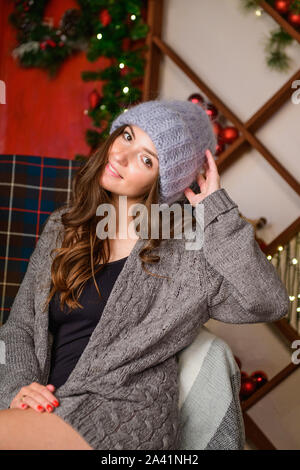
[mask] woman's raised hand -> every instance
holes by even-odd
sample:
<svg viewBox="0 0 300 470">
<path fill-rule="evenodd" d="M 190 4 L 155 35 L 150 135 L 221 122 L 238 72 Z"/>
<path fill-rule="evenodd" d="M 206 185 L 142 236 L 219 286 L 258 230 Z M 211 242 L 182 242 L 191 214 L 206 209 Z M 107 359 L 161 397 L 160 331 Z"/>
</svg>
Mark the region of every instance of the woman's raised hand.
<svg viewBox="0 0 300 470">
<path fill-rule="evenodd" d="M 51 383 L 46 386 L 42 385 L 36 382 L 30 384 L 21 388 L 10 404 L 10 408 L 14 408 L 25 409 L 30 407 L 39 412 L 43 412 L 46 410 L 49 412 L 53 411 L 53 407 L 59 406 L 59 402 L 53 394 L 55 388 Z"/>
<path fill-rule="evenodd" d="M 220 183 L 220 177 L 215 160 L 209 149 L 207 149 L 205 153 L 206 153 L 206 162 L 204 163 L 205 177 L 200 173 L 198 174 L 197 179 L 198 184 L 201 192 L 198 194 L 194 193 L 191 188 L 186 188 L 184 191 L 185 197 L 189 200 L 190 204 L 194 207 L 200 202 L 204 200 L 208 195 L 221 188 Z"/>
</svg>

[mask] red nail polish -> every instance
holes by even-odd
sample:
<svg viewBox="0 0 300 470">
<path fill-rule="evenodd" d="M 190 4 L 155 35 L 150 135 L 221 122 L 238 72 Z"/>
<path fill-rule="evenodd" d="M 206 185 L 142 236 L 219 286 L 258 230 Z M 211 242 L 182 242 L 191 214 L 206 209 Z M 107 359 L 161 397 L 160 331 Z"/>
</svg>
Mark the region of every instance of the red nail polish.
<svg viewBox="0 0 300 470">
<path fill-rule="evenodd" d="M 40 411 L 44 410 L 44 409 L 40 404 L 39 406 L 38 404 L 37 409 Z"/>
<path fill-rule="evenodd" d="M 49 412 L 53 411 L 53 407 L 52 406 L 48 404 L 47 407 L 46 407 Z"/>
<path fill-rule="evenodd" d="M 57 400 L 55 400 L 52 402 L 55 407 L 59 406 L 59 404 Z"/>
<path fill-rule="evenodd" d="M 24 404 L 21 404 L 22 409 L 23 408 L 27 407 L 27 405 L 23 403 Z"/>
</svg>

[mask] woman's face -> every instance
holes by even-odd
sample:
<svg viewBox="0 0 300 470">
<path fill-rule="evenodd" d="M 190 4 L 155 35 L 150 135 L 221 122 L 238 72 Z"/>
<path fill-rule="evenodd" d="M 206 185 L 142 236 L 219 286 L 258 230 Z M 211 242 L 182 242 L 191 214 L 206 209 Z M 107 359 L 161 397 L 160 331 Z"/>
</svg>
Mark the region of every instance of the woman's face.
<svg viewBox="0 0 300 470">
<path fill-rule="evenodd" d="M 138 200 L 145 192 L 149 191 L 159 172 L 159 164 L 157 151 L 152 141 L 146 132 L 137 126 L 129 124 L 115 140 L 111 146 L 108 153 L 108 162 L 100 178 L 100 183 L 103 188 L 116 195 L 126 195 L 129 200 Z M 109 163 L 120 176 L 115 175 L 111 169 Z"/>
</svg>

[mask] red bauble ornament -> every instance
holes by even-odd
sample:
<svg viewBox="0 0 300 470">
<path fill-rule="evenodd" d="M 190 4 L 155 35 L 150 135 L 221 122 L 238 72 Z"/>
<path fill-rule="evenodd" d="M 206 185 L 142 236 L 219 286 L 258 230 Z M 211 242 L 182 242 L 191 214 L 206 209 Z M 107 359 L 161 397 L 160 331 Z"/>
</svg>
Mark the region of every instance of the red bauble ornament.
<svg viewBox="0 0 300 470">
<path fill-rule="evenodd" d="M 199 104 L 201 106 L 203 106 L 205 102 L 203 96 L 198 93 L 193 93 L 195 94 L 191 94 L 188 98 L 188 101 L 190 101 L 194 103 Z"/>
<path fill-rule="evenodd" d="M 103 9 L 100 13 L 99 20 L 100 18 L 100 21 L 104 27 L 108 25 L 111 21 L 111 17 L 107 9 Z"/>
<path fill-rule="evenodd" d="M 214 122 L 213 123 L 213 129 L 216 136 L 219 137 L 222 129 L 223 129 L 220 123 L 216 121 Z"/>
<path fill-rule="evenodd" d="M 241 380 L 242 380 L 249 377 L 248 373 L 244 371 L 241 371 Z"/>
<path fill-rule="evenodd" d="M 216 119 L 218 115 L 218 111 L 216 107 L 211 103 L 208 103 L 206 107 L 206 112 L 209 117 L 212 121 Z"/>
<path fill-rule="evenodd" d="M 98 106 L 101 100 L 101 98 L 97 90 L 95 88 L 89 95 L 89 103 L 91 108 L 94 109 Z"/>
<path fill-rule="evenodd" d="M 218 140 L 216 147 L 215 154 L 217 156 L 221 154 L 224 150 L 225 149 L 225 145 L 223 141 L 222 140 Z"/>
<path fill-rule="evenodd" d="M 290 12 L 288 15 L 288 19 L 289 23 L 291 23 L 295 28 L 299 28 L 300 26 L 300 14 L 295 14 L 297 13 Z"/>
<path fill-rule="evenodd" d="M 49 39 L 45 42 L 50 46 L 52 47 L 56 47 L 56 44 L 53 40 Z"/>
<path fill-rule="evenodd" d="M 120 74 L 121 76 L 125 76 L 130 72 L 130 68 L 128 66 L 124 66 L 121 70 L 120 68 Z"/>
<path fill-rule="evenodd" d="M 278 13 L 279 13 L 282 15 L 288 13 L 290 5 L 290 0 L 276 0 L 274 6 L 274 7 Z"/>
<path fill-rule="evenodd" d="M 239 134 L 237 129 L 233 126 L 228 126 L 224 128 L 223 128 L 220 134 L 220 138 L 227 144 L 230 144 L 236 140 Z"/>
<path fill-rule="evenodd" d="M 130 47 L 131 41 L 131 39 L 129 38 L 123 38 L 122 43 L 122 50 L 124 51 L 128 51 Z"/>
<path fill-rule="evenodd" d="M 242 364 L 240 360 L 237 356 L 234 356 L 235 361 L 236 361 L 239 368 L 241 371 L 241 366 Z"/>
<path fill-rule="evenodd" d="M 241 380 L 240 398 L 243 400 L 248 398 L 253 394 L 256 389 L 256 382 L 254 378 L 250 377 L 246 377 Z"/>
<path fill-rule="evenodd" d="M 267 382 L 268 382 L 268 378 L 265 372 L 261 370 L 256 370 L 258 371 L 253 372 L 250 377 L 254 379 L 256 382 L 256 387 L 257 389 L 261 387 Z"/>
<path fill-rule="evenodd" d="M 40 49 L 45 50 L 47 46 L 47 43 L 44 41 L 40 43 Z"/>
</svg>

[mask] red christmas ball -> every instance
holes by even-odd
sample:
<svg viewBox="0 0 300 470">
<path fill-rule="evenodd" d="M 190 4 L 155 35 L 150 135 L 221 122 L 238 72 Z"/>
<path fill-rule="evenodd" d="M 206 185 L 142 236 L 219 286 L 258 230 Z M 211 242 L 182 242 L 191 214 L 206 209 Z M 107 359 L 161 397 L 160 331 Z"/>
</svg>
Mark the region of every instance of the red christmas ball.
<svg viewBox="0 0 300 470">
<path fill-rule="evenodd" d="M 256 381 L 256 387 L 257 389 L 264 385 L 267 381 L 268 383 L 268 378 L 265 372 L 261 370 L 258 370 L 254 372 L 249 376 L 252 378 Z"/>
<path fill-rule="evenodd" d="M 100 18 L 100 21 L 104 27 L 108 25 L 111 21 L 111 17 L 107 9 L 103 9 L 100 13 L 99 20 Z"/>
<path fill-rule="evenodd" d="M 121 76 L 125 76 L 130 72 L 130 68 L 128 66 L 124 66 L 121 70 L 120 68 L 120 74 Z"/>
<path fill-rule="evenodd" d="M 222 129 L 223 129 L 220 123 L 216 121 L 214 122 L 213 123 L 213 130 L 216 136 L 219 137 Z"/>
<path fill-rule="evenodd" d="M 40 43 L 40 49 L 45 50 L 47 46 L 47 43 L 44 41 Z"/>
<path fill-rule="evenodd" d="M 215 155 L 217 156 L 221 154 L 224 150 L 225 149 L 225 145 L 223 141 L 219 140 L 218 141 L 216 146 Z"/>
<path fill-rule="evenodd" d="M 276 0 L 274 6 L 274 7 L 278 13 L 283 14 L 284 14 L 288 13 L 290 5 L 290 0 Z"/>
<path fill-rule="evenodd" d="M 227 144 L 230 144 L 236 140 L 239 134 L 237 129 L 233 126 L 228 126 L 224 128 L 223 128 L 220 134 L 220 138 Z"/>
<path fill-rule="evenodd" d="M 56 44 L 53 40 L 49 39 L 46 41 L 48 45 L 52 47 L 56 47 Z"/>
<path fill-rule="evenodd" d="M 235 361 L 236 361 L 239 368 L 241 371 L 241 366 L 242 364 L 240 360 L 237 356 L 234 356 Z"/>
<path fill-rule="evenodd" d="M 89 95 L 89 103 L 91 108 L 94 109 L 98 106 L 101 100 L 101 98 L 97 90 L 95 88 Z"/>
<path fill-rule="evenodd" d="M 256 389 L 256 382 L 254 378 L 250 377 L 246 377 L 241 380 L 240 397 L 243 400 L 248 398 L 253 394 Z"/>
<path fill-rule="evenodd" d="M 205 102 L 203 96 L 198 93 L 193 93 L 195 94 L 191 94 L 188 98 L 188 101 L 190 101 L 194 103 L 199 104 L 201 106 L 203 106 Z"/>
<path fill-rule="evenodd" d="M 208 103 L 206 107 L 206 112 L 209 117 L 212 121 L 216 119 L 218 115 L 218 111 L 216 107 L 211 103 Z"/>
<path fill-rule="evenodd" d="M 289 23 L 291 23 L 295 28 L 300 27 L 300 14 L 295 13 L 291 12 L 288 15 L 288 19 Z"/>
</svg>

